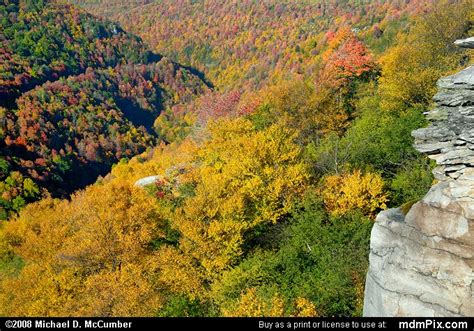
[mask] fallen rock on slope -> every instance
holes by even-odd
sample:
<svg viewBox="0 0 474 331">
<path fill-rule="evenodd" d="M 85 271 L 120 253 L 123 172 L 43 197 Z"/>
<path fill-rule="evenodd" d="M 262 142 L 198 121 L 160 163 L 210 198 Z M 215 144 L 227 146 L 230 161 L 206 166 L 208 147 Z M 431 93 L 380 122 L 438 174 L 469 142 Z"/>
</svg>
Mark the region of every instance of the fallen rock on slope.
<svg viewBox="0 0 474 331">
<path fill-rule="evenodd" d="M 455 41 L 455 44 L 460 47 L 465 48 L 469 48 L 474 49 L 474 37 L 470 37 L 465 39 Z"/>
</svg>

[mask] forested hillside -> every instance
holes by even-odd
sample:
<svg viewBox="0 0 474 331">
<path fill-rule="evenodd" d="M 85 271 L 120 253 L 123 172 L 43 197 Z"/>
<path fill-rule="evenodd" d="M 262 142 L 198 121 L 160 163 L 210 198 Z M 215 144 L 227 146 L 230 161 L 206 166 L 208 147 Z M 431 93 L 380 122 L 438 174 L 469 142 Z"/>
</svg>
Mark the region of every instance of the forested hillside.
<svg viewBox="0 0 474 331">
<path fill-rule="evenodd" d="M 24 195 L 38 191 L 35 181 L 48 180 L 50 192 L 63 189 L 96 167 L 114 164 L 110 173 L 67 199 L 44 198 L 25 207 L 0 224 L 0 316 L 361 316 L 369 238 L 375 215 L 386 207 L 402 205 L 404 213 L 425 194 L 433 182 L 430 162 L 412 147 L 411 131 L 425 125 L 424 112 L 429 109 L 438 78 L 471 63 L 473 54 L 453 46 L 454 40 L 473 34 L 471 1 L 271 1 L 86 1 L 78 1 L 91 11 L 116 19 L 146 40 L 154 51 L 172 59 L 140 61 L 131 55 L 115 66 L 96 65 L 69 78 L 59 78 L 23 93 L 16 101 L 16 106 L 5 110 L 3 136 L 8 164 L 28 178 L 17 192 Z M 207 88 L 195 74 L 170 60 L 186 63 L 204 72 L 214 88 Z M 150 185 L 141 185 L 139 179 L 154 177 Z M 70 6 L 54 5 L 62 10 L 77 11 Z"/>
<path fill-rule="evenodd" d="M 212 82 L 221 89 L 263 87 L 267 82 L 298 75 L 306 77 L 318 71 L 324 61 L 321 57 L 328 43 L 341 26 L 348 26 L 378 54 L 382 53 L 393 41 L 398 31 L 403 30 L 406 26 L 408 18 L 413 15 L 420 15 L 429 10 L 436 1 L 428 0 L 407 1 L 403 0 L 389 1 L 383 0 L 369 1 L 347 0 L 303 0 L 299 1 L 291 0 L 277 1 L 273 0 L 257 1 L 252 0 L 234 1 L 209 0 L 205 1 L 175 0 L 154 1 L 88 0 L 72 0 L 93 12 L 119 22 L 130 31 L 142 37 L 155 50 L 181 63 L 193 66 L 206 73 Z"/>
<path fill-rule="evenodd" d="M 64 196 L 95 181 L 98 175 L 105 175 L 113 163 L 140 153 L 160 139 L 152 129 L 153 123 L 162 110 L 175 104 L 191 101 L 192 97 L 208 89 L 202 80 L 186 69 L 149 51 L 139 38 L 124 32 L 117 24 L 100 20 L 73 6 L 37 1 L 5 1 L 0 4 L 1 44 L 0 69 L 1 133 L 0 215 L 3 219 L 12 211 L 16 212 L 28 202 L 50 194 L 54 196 Z"/>
</svg>

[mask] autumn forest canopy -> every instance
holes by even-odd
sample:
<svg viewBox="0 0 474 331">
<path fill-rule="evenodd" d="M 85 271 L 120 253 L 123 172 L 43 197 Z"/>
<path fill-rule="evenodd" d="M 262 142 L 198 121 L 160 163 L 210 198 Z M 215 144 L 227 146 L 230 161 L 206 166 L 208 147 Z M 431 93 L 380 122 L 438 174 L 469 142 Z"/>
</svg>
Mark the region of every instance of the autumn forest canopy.
<svg viewBox="0 0 474 331">
<path fill-rule="evenodd" d="M 226 0 L 133 0 L 0 0 L 0 316 L 361 316 L 371 228 L 378 211 L 400 205 L 405 212 L 428 191 L 433 182 L 431 162 L 412 147 L 411 131 L 426 125 L 423 113 L 430 108 L 438 79 L 472 63 L 472 52 L 455 47 L 454 40 L 472 35 L 473 8 L 469 0 L 360 1 L 356 0 Z"/>
</svg>

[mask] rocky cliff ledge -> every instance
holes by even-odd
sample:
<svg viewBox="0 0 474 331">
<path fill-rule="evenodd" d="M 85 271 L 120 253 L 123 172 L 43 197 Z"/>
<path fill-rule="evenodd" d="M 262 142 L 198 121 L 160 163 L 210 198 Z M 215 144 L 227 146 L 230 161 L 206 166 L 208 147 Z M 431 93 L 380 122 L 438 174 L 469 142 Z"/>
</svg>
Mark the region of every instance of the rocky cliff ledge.
<svg viewBox="0 0 474 331">
<path fill-rule="evenodd" d="M 415 147 L 438 163 L 433 172 L 438 181 L 421 201 L 413 205 L 406 215 L 398 208 L 384 211 L 379 214 L 372 230 L 370 248 L 370 264 L 366 282 L 364 309 L 364 316 L 474 316 L 474 149 L 474 65 L 456 74 L 439 80 L 438 85 L 439 90 L 434 100 L 437 106 L 427 115 L 431 122 L 429 127 L 414 131 Z M 473 37 L 456 43 L 462 47 L 474 48 Z"/>
</svg>

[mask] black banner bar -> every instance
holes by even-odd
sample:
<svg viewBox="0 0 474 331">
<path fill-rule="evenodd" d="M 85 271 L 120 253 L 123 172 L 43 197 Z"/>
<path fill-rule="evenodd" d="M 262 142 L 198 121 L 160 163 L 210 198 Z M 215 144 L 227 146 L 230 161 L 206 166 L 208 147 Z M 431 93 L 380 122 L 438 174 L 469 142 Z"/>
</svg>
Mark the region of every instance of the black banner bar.
<svg viewBox="0 0 474 331">
<path fill-rule="evenodd" d="M 193 330 L 215 328 L 234 328 L 241 330 L 371 330 L 474 330 L 474 317 L 460 318 L 363 318 L 126 318 L 96 318 L 46 318 L 42 317 L 32 318 L 12 317 L 10 318 L 0 318 L 0 331 L 17 330 L 88 330 L 96 329 L 105 330 L 139 330 L 152 328 L 159 329 L 163 328 L 167 329 L 176 328 L 187 330 Z"/>
</svg>

